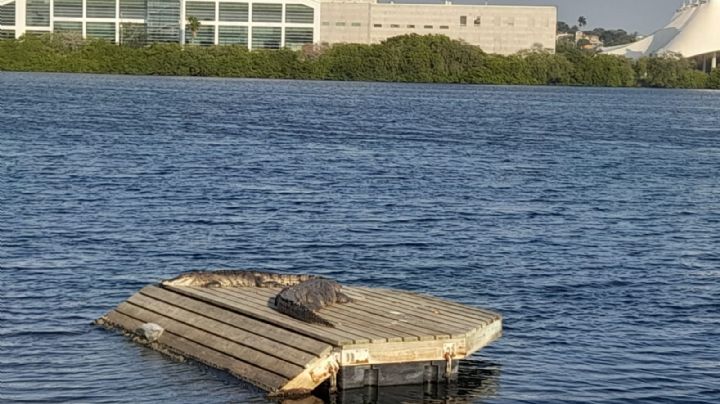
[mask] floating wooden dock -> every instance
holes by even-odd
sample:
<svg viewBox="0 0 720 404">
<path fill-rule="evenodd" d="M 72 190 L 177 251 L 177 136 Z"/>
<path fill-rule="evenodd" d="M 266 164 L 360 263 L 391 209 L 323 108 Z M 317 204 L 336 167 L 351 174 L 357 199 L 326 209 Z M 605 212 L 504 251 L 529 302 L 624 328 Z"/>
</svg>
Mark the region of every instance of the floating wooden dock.
<svg viewBox="0 0 720 404">
<path fill-rule="evenodd" d="M 328 379 L 332 388 L 346 389 L 371 385 L 378 386 L 435 382 L 455 377 L 457 369 L 457 362 L 499 338 L 502 332 L 502 317 L 496 313 L 406 291 L 360 287 L 344 287 L 342 291 L 352 298 L 353 302 L 324 308 L 318 313 L 335 324 L 335 328 L 309 324 L 273 310 L 274 298 L 281 288 L 229 287 L 225 288 L 184 287 L 157 285 L 144 288 L 101 318 L 98 323 L 133 334 L 144 324 L 153 323 L 165 329 L 157 341 L 145 343 L 153 349 L 195 360 L 215 368 L 222 369 L 275 395 L 294 395 L 308 393 Z"/>
</svg>

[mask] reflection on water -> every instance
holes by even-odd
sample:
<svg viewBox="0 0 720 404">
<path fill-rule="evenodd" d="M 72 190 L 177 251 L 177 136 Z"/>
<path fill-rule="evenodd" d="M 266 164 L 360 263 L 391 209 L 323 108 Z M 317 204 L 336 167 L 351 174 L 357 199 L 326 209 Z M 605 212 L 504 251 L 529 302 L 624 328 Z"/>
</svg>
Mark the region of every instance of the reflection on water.
<svg viewBox="0 0 720 404">
<path fill-rule="evenodd" d="M 493 397 L 498 394 L 501 369 L 499 364 L 478 360 L 469 360 L 460 362 L 458 378 L 456 382 L 447 384 L 443 383 L 433 384 L 382 387 L 378 388 L 371 387 L 342 391 L 335 397 L 322 396 L 322 401 L 341 404 L 428 403 L 444 403 L 448 402 L 459 403 L 481 402 L 485 399 Z M 302 404 L 314 403 L 314 401 L 301 401 Z M 287 401 L 282 404 L 296 404 Z"/>
</svg>

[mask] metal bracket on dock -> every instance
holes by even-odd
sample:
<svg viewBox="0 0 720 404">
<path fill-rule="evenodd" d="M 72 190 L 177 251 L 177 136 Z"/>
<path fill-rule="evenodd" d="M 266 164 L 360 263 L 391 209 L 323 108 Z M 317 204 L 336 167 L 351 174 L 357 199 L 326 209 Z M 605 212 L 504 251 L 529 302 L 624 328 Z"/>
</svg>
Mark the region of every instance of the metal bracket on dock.
<svg viewBox="0 0 720 404">
<path fill-rule="evenodd" d="M 455 354 L 455 344 L 451 343 L 447 343 L 443 345 L 443 356 L 446 362 L 446 368 L 445 377 L 447 381 L 449 381 L 452 373 L 452 369 L 453 365 L 452 361 Z"/>
</svg>

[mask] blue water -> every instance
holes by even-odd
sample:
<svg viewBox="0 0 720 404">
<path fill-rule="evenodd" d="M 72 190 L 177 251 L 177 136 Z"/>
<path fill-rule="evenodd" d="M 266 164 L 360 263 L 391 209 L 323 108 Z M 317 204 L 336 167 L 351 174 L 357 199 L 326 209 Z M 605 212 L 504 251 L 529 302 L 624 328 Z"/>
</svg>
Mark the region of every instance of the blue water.
<svg viewBox="0 0 720 404">
<path fill-rule="evenodd" d="M 249 267 L 323 274 L 349 284 L 392 287 L 420 291 L 499 311 L 505 316 L 505 336 L 464 363 L 460 383 L 424 398 L 460 402 L 571 401 L 720 402 L 720 92 L 619 89 L 458 86 L 0 73 L 0 401 L 5 402 L 264 402 L 263 393 L 226 375 L 195 364 L 173 362 L 90 323 L 141 287 L 187 270 Z M 378 402 L 422 401 L 416 388 L 381 389 Z M 373 401 L 360 395 L 348 402 Z"/>
</svg>

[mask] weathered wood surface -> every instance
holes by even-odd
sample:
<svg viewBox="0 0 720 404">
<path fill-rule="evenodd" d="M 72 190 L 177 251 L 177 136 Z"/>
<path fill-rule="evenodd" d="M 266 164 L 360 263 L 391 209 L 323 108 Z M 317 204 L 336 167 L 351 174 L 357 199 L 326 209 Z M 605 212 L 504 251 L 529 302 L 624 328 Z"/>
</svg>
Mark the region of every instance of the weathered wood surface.
<svg viewBox="0 0 720 404">
<path fill-rule="evenodd" d="M 143 323 L 156 323 L 166 330 L 152 347 L 164 349 L 229 372 L 272 393 L 311 390 L 332 374 L 338 366 L 361 366 L 463 358 L 498 338 L 502 330 L 502 319 L 499 314 L 427 296 L 392 290 L 345 286 L 344 290 L 354 301 L 321 309 L 318 314 L 332 323 L 334 327 L 309 324 L 274 311 L 274 298 L 280 288 L 210 288 L 163 286 L 147 286 L 104 317 L 106 323 L 131 333 Z"/>
</svg>

